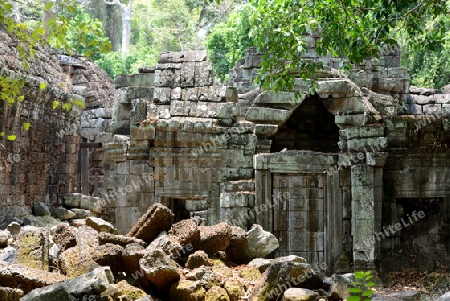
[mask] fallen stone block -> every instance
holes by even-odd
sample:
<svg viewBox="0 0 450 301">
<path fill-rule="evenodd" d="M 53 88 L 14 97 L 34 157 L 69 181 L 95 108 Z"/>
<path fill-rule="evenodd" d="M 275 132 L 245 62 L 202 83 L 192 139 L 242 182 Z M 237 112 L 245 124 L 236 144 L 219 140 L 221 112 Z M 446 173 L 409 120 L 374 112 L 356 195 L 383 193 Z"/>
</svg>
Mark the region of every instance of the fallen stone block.
<svg viewBox="0 0 450 301">
<path fill-rule="evenodd" d="M 145 241 L 150 242 L 154 239 L 163 231 L 168 231 L 171 227 L 173 223 L 174 216 L 170 209 L 166 207 L 161 204 L 157 203 L 150 207 L 146 213 L 141 217 L 131 229 L 127 235 L 129 237 L 134 237 Z"/>
<path fill-rule="evenodd" d="M 87 218 L 86 219 L 86 225 L 89 226 L 98 232 L 104 232 L 113 234 L 117 234 L 117 231 L 114 226 L 110 223 L 100 218 L 94 217 L 89 217 Z"/>
<path fill-rule="evenodd" d="M 109 268 L 110 267 L 100 267 L 88 273 L 64 282 L 59 283 L 36 289 L 24 296 L 20 301 L 35 301 L 58 300 L 82 300 L 85 295 L 89 301 L 89 296 L 94 296 L 96 301 L 101 298 L 113 297 L 119 291 L 111 285 L 114 283 L 114 278 Z"/>
<path fill-rule="evenodd" d="M 143 240 L 125 236 L 123 235 L 117 235 L 105 232 L 100 232 L 99 235 L 99 240 L 100 244 L 112 243 L 113 244 L 120 245 L 124 247 L 128 245 L 129 244 L 136 243 L 140 245 L 145 248 L 147 245 Z"/>
<path fill-rule="evenodd" d="M 66 280 L 66 277 L 58 273 L 49 272 L 19 264 L 11 264 L 0 262 L 0 282 L 2 286 L 15 288 L 19 288 L 25 292 L 23 293 L 27 293 L 36 288 L 39 288 Z"/>
<path fill-rule="evenodd" d="M 159 290 L 163 291 L 169 288 L 173 284 L 180 279 L 180 273 L 177 264 L 166 254 L 162 250 L 156 249 L 150 252 L 145 254 L 143 258 L 139 260 L 139 264 L 141 268 L 145 273 L 148 280 L 156 286 Z M 186 299 L 171 299 L 174 300 L 188 300 Z"/>
</svg>

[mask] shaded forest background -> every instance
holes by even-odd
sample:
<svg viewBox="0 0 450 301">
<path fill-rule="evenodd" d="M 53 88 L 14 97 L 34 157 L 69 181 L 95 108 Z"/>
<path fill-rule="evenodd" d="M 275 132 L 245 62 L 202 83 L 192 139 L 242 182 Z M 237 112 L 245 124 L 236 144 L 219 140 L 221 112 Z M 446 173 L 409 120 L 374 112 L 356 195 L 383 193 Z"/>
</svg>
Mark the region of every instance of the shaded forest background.
<svg viewBox="0 0 450 301">
<path fill-rule="evenodd" d="M 136 73 L 138 67 L 155 65 L 161 52 L 197 49 L 207 49 L 209 58 L 213 63 L 217 79 L 223 82 L 227 80 L 228 72 L 244 54 L 247 48 L 254 45 L 251 18 L 256 9 L 253 1 L 226 0 L 221 2 L 198 0 L 132 0 L 131 26 L 129 47 L 123 54 L 121 50 L 122 30 L 122 15 L 118 4 L 112 5 L 116 0 L 109 0 L 110 4 L 106 4 L 106 0 L 76 0 L 76 10 L 71 12 L 59 10 L 55 4 L 52 9 L 52 14 L 66 14 L 68 22 L 68 31 L 65 35 L 70 46 L 76 54 L 89 56 L 113 78 L 118 74 L 127 73 Z M 411 85 L 440 89 L 450 82 L 450 33 L 445 29 L 450 27 L 450 15 L 444 14 L 437 19 L 430 17 L 421 33 L 409 34 L 401 27 L 392 29 L 402 50 L 402 65 L 410 70 L 411 77 Z M 31 27 L 44 19 L 44 5 L 51 0 L 24 0 L 13 2 L 15 18 Z M 77 32 L 76 25 L 84 22 L 94 25 L 93 31 Z M 111 48 L 102 47 L 108 51 L 102 52 L 98 51 L 98 45 L 111 43 Z M 81 35 L 88 43 L 79 43 Z M 120 0 L 126 6 L 130 0 Z M 436 31 L 442 36 L 436 40 Z M 54 44 L 59 41 L 49 41 Z"/>
</svg>

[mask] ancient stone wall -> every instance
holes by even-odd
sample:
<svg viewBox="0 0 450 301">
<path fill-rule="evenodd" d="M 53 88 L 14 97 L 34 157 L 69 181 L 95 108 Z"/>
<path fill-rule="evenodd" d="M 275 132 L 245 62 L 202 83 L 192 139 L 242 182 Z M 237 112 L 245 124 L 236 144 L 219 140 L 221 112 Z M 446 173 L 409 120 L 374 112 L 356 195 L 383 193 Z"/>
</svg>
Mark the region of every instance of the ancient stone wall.
<svg viewBox="0 0 450 301">
<path fill-rule="evenodd" d="M 0 31 L 0 73 L 4 76 L 24 80 L 25 85 L 21 92 L 25 100 L 9 107 L 4 101 L 0 101 L 0 132 L 5 132 L 5 136 L 0 139 L 0 228 L 4 228 L 13 218 L 21 219 L 26 215 L 31 213 L 31 203 L 38 201 L 57 206 L 62 203 L 61 196 L 66 192 L 72 191 L 76 186 L 77 161 L 79 140 L 77 132 L 81 110 L 75 107 L 68 112 L 59 108 L 53 110 L 52 105 L 55 100 L 63 104 L 77 97 L 71 93 L 72 89 L 71 83 L 62 71 L 55 56 L 51 56 L 46 50 L 38 47 L 35 60 L 30 60 L 30 66 L 26 71 L 11 38 L 6 32 Z M 10 141 L 5 138 L 9 135 L 14 135 L 18 138 L 14 141 Z M 32 125 L 27 132 L 24 127 L 24 122 Z M 40 89 L 40 83 L 46 83 L 46 89 Z"/>
<path fill-rule="evenodd" d="M 328 78 L 319 78 L 316 94 L 311 96 L 308 86 L 301 79 L 296 79 L 295 89 L 301 93 L 297 99 L 292 92 L 273 93 L 251 90 L 249 80 L 237 88 L 212 86 L 211 64 L 205 60 L 205 52 L 162 53 L 158 66 L 140 69 L 140 74 L 121 76 L 116 79 L 117 93 L 112 128 L 115 135 L 114 142 L 108 145 L 108 182 L 106 196 L 116 208 L 116 223 L 119 231 L 125 233 L 150 204 L 161 202 L 170 207 L 178 218 L 198 215 L 210 224 L 225 221 L 248 228 L 255 221 L 277 234 L 283 247 L 279 250 L 280 254 L 302 253 L 308 260 L 333 262 L 352 251 L 362 257 L 355 259 L 362 264 L 375 259 L 374 246 L 361 245 L 362 237 L 377 229 L 381 225 L 382 171 L 385 155 L 382 149 L 386 143 L 382 121 L 384 117 L 396 114 L 399 101 L 406 94 L 405 85 L 409 79 L 399 77 L 392 93 L 380 94 L 360 86 L 331 68 L 324 71 Z M 330 134 L 323 134 L 321 129 L 312 129 L 311 124 L 299 121 L 301 114 L 312 115 L 319 121 L 327 113 L 333 122 L 325 124 Z M 248 74 L 253 74 L 260 56 L 250 49 L 242 66 L 252 69 Z M 340 259 L 341 271 L 349 270 L 351 256 Z M 302 221 L 309 225 L 310 219 L 323 221 L 310 228 L 296 221 Z M 355 240 L 354 226 L 364 229 Z M 318 152 L 317 156 L 304 156 L 307 150 Z M 353 161 L 353 155 L 364 151 L 363 157 Z M 296 201 L 304 199 L 303 209 L 297 208 Z M 274 155 L 270 154 L 274 140 L 276 145 Z M 302 246 L 300 237 L 311 242 Z M 375 201 L 376 209 L 365 208 Z M 355 198 L 362 204 L 358 207 L 354 205 Z M 294 135 L 283 130 L 290 127 Z M 396 74 L 402 74 L 398 66 Z M 291 181 L 298 183 L 294 188 Z"/>
</svg>

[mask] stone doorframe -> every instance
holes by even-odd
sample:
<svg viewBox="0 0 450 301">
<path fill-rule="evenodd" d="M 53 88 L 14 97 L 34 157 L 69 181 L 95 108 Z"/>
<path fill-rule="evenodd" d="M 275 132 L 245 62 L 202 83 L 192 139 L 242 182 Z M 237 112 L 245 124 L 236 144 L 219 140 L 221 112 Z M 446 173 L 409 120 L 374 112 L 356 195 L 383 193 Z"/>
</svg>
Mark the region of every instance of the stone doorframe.
<svg viewBox="0 0 450 301">
<path fill-rule="evenodd" d="M 256 216 L 256 222 L 268 231 L 273 232 L 274 228 L 274 223 L 273 208 L 275 205 L 273 201 L 273 174 L 291 174 L 302 173 L 321 174 L 326 172 L 337 164 L 339 158 L 339 154 L 332 154 L 318 153 L 306 151 L 290 151 L 270 154 L 260 154 L 254 156 L 255 180 L 256 187 L 255 208 L 262 208 L 265 204 L 271 209 L 258 211 L 262 212 Z M 340 236 L 337 232 L 341 229 L 342 219 L 342 196 L 339 185 L 339 173 L 334 173 L 325 177 L 324 213 L 325 217 L 324 223 L 325 249 L 324 260 L 329 268 L 329 273 L 334 257 L 342 251 L 340 247 L 343 243 L 339 240 Z"/>
<path fill-rule="evenodd" d="M 351 207 L 350 211 L 353 261 L 353 270 L 360 270 L 375 269 L 375 262 L 379 255 L 379 242 L 369 239 L 376 233 L 380 231 L 383 193 L 382 183 L 383 173 L 383 168 L 386 156 L 379 153 L 365 153 L 366 161 L 354 163 L 344 167 L 348 171 L 346 180 L 339 167 L 343 166 L 342 162 L 346 156 L 355 154 L 333 154 L 304 151 L 289 151 L 271 154 L 259 154 L 254 156 L 255 180 L 255 209 L 260 209 L 255 221 L 268 231 L 273 232 L 274 228 L 273 203 L 273 174 L 318 173 L 326 173 L 325 181 L 324 212 L 325 251 L 324 258 L 328 267 L 327 273 L 335 272 L 334 266 L 339 255 L 345 252 L 343 229 L 343 220 L 350 217 L 344 215 L 344 197 L 351 198 Z M 345 196 L 342 181 L 350 181 L 351 193 Z M 269 210 L 260 210 L 268 205 Z"/>
</svg>

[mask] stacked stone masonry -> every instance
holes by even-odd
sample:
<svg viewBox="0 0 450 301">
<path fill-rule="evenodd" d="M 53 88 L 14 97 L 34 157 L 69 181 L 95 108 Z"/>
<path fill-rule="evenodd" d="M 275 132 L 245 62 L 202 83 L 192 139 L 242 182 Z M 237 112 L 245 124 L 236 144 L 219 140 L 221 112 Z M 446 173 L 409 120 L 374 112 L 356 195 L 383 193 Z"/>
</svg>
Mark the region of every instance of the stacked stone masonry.
<svg viewBox="0 0 450 301">
<path fill-rule="evenodd" d="M 422 107 L 418 96 L 409 91 L 409 77 L 406 70 L 400 67 L 399 50 L 385 50 L 381 58 L 368 60 L 345 75 L 335 69 L 339 64 L 339 59 L 317 57 L 311 49 L 309 56 L 322 60 L 327 67 L 317 74 L 318 88 L 313 95 L 306 82 L 295 79 L 295 91 L 275 93 L 256 90 L 252 82 L 261 57 L 252 48 L 230 73 L 229 86 L 213 86 L 211 68 L 204 51 L 161 54 L 158 66 L 141 68 L 139 74 L 119 76 L 116 80 L 117 89 L 112 129 L 115 136 L 107 151 L 108 172 L 106 197 L 116 205 L 116 222 L 119 232 L 125 233 L 151 204 L 161 202 L 173 210 L 177 219 L 197 216 L 212 224 L 224 221 L 247 228 L 256 222 L 276 235 L 281 245 L 275 255 L 301 255 L 311 262 L 326 262 L 332 271 L 345 272 L 354 269 L 370 269 L 382 262 L 389 268 L 381 258 L 388 253 L 402 268 L 411 265 L 407 256 L 392 256 L 409 234 L 408 229 L 393 233 L 381 240 L 371 238 L 411 212 L 426 207 L 424 203 L 431 202 L 441 219 L 447 221 L 449 207 L 446 201 L 449 193 L 448 168 L 450 138 L 444 100 L 440 101 L 440 110 L 431 111 Z M 433 248 L 424 246 L 423 253 L 417 252 L 424 262 L 421 269 L 434 264 L 423 256 L 437 247 L 444 261 L 449 259 L 447 226 L 440 227 L 427 220 L 428 225 L 418 239 L 408 240 L 408 244 L 421 243 L 430 230 L 435 232 Z M 300 92 L 300 97 L 293 97 L 296 91 Z"/>
</svg>

